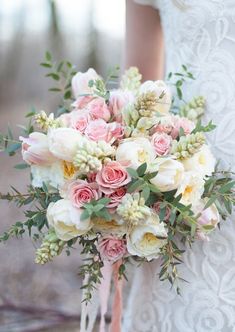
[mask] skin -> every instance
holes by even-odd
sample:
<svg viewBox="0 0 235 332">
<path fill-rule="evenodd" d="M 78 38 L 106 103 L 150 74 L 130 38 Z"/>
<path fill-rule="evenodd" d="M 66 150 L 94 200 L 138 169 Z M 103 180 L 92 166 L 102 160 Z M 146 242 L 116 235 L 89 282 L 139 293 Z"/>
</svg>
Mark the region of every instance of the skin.
<svg viewBox="0 0 235 332">
<path fill-rule="evenodd" d="M 143 76 L 143 81 L 148 80 L 152 80 L 163 79 L 164 75 L 164 47 L 163 36 L 159 12 L 150 6 L 145 6 L 135 3 L 134 0 L 126 0 L 126 55 L 125 64 L 126 68 L 133 66 L 137 66 Z"/>
</svg>

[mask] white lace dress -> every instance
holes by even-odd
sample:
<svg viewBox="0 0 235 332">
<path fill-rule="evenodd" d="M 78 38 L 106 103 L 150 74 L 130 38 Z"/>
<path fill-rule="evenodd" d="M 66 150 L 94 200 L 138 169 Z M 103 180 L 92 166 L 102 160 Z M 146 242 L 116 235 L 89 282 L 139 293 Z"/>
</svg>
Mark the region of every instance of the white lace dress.
<svg viewBox="0 0 235 332">
<path fill-rule="evenodd" d="M 177 296 L 167 283 L 160 282 L 157 275 L 159 271 L 159 262 L 153 262 L 135 270 L 130 297 L 125 310 L 126 315 L 124 323 L 123 331 L 128 332 L 235 332 L 235 217 L 221 225 L 221 230 L 216 230 L 212 236 L 210 242 L 199 242 L 194 245 L 192 250 L 188 249 L 183 258 L 185 263 L 180 272 L 190 283 L 182 283 L 182 296 Z M 163 26 L 166 49 L 166 73 L 170 71 L 177 71 L 183 63 L 188 66 L 196 77 L 196 81 L 187 86 L 186 97 L 188 101 L 191 96 L 200 94 L 206 97 L 207 103 L 206 119 L 212 119 L 217 128 L 209 137 L 215 156 L 221 159 L 224 168 L 230 166 L 235 172 L 235 0 L 137 0 L 143 4 L 150 4 L 159 9 Z"/>
</svg>

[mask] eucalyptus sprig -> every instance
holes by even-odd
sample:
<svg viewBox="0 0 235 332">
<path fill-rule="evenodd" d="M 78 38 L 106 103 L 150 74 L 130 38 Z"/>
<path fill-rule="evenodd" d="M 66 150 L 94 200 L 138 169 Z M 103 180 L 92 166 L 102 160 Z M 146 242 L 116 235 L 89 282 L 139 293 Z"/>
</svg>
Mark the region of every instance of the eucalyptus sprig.
<svg viewBox="0 0 235 332">
<path fill-rule="evenodd" d="M 83 205 L 84 210 L 81 215 L 81 220 L 84 220 L 88 218 L 93 218 L 97 217 L 99 218 L 103 218 L 108 221 L 112 220 L 112 216 L 111 215 L 106 207 L 106 206 L 110 201 L 110 199 L 105 197 L 98 200 L 93 200 L 90 202 Z"/>
<path fill-rule="evenodd" d="M 188 69 L 186 65 L 182 65 L 182 70 L 174 73 L 172 72 L 169 73 L 167 79 L 168 82 L 175 87 L 179 100 L 183 100 L 183 94 L 182 87 L 184 83 L 190 79 L 191 80 L 195 80 L 195 78 L 191 72 Z"/>
<path fill-rule="evenodd" d="M 55 86 L 51 87 L 48 91 L 54 92 L 58 92 L 63 95 L 63 99 L 66 100 L 71 100 L 72 98 L 71 81 L 73 76 L 76 74 L 75 67 L 72 63 L 66 60 L 63 60 L 59 62 L 54 61 L 50 52 L 47 51 L 45 54 L 45 58 L 44 60 L 40 65 L 45 68 L 49 71 L 45 76 L 50 78 L 55 81 Z"/>
</svg>

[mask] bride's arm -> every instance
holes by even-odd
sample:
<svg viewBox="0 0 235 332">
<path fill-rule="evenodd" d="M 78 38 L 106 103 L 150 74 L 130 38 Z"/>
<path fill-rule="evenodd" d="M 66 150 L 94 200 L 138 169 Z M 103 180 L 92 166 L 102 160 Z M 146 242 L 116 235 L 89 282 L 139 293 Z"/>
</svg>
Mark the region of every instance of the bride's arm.
<svg viewBox="0 0 235 332">
<path fill-rule="evenodd" d="M 143 6 L 136 3 L 132 0 L 126 0 L 126 56 L 125 63 L 126 67 L 133 66 L 137 66 L 142 74 L 143 76 L 143 80 L 149 79 L 154 80 L 163 78 L 164 72 L 164 52 L 163 37 L 159 14 L 157 10 L 149 6 Z"/>
</svg>

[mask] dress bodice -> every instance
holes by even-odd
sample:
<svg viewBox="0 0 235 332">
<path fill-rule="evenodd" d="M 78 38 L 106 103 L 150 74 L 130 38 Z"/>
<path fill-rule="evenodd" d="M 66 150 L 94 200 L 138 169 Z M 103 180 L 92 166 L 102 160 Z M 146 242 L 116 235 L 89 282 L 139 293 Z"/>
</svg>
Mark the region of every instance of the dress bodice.
<svg viewBox="0 0 235 332">
<path fill-rule="evenodd" d="M 188 82 L 184 87 L 186 101 L 196 95 L 203 95 L 207 101 L 205 120 L 212 120 L 217 126 L 216 130 L 208 135 L 215 157 L 221 160 L 223 168 L 231 167 L 235 171 L 235 0 L 135 0 L 144 4 L 150 4 L 159 9 L 164 33 L 166 56 L 166 73 L 178 71 L 182 64 L 186 64 L 197 80 Z M 192 250 L 188 248 L 183 256 L 184 263 L 180 268 L 182 276 L 190 282 L 182 285 L 182 296 L 177 296 L 167 283 L 160 282 L 158 276 L 160 262 L 147 263 L 142 268 L 135 270 L 130 299 L 128 304 L 124 331 L 147 332 L 235 332 L 235 216 L 221 224 L 221 230 L 217 230 L 212 234 L 209 242 L 198 242 L 194 244 Z"/>
<path fill-rule="evenodd" d="M 140 3 L 150 4 L 159 9 L 164 33 L 165 46 L 166 52 L 166 73 L 179 71 L 182 64 L 187 65 L 196 78 L 195 82 L 191 81 L 184 87 L 185 97 L 188 101 L 193 95 L 202 95 L 206 98 L 207 104 L 207 108 L 205 116 L 205 121 L 212 119 L 217 126 L 216 130 L 208 136 L 215 154 L 220 156 L 223 167 L 231 167 L 235 171 L 235 32 L 235 0 L 136 0 Z"/>
</svg>

